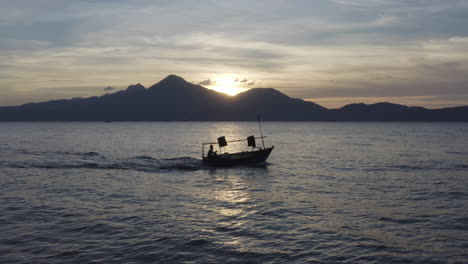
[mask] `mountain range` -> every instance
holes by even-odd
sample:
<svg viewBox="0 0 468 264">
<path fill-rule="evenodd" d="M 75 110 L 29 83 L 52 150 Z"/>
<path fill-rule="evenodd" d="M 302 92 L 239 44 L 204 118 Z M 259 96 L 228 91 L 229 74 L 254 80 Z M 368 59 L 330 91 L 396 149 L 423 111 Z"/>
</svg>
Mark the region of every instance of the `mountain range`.
<svg viewBox="0 0 468 264">
<path fill-rule="evenodd" d="M 389 103 L 365 104 L 350 104 L 338 109 L 328 109 L 312 102 L 291 98 L 277 90 L 272 88 L 255 88 L 234 96 L 226 95 L 188 82 L 176 75 L 170 75 L 147 89 L 141 84 L 131 85 L 125 90 L 105 95 L 86 98 L 77 98 L 36 103 L 30 103 L 18 106 L 0 107 L 0 121 L 251 121 L 256 120 L 259 114 L 266 121 L 415 121 L 464 122 L 468 121 L 468 106 L 446 108 L 440 109 L 428 109 L 421 107 L 410 107 L 402 105 Z"/>
</svg>

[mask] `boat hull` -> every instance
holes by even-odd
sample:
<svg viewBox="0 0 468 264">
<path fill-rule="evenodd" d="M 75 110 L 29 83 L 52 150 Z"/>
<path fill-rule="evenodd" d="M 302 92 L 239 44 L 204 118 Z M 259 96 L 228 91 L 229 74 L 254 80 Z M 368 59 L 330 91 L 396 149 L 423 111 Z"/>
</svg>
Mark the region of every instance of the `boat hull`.
<svg viewBox="0 0 468 264">
<path fill-rule="evenodd" d="M 228 154 L 219 155 L 212 158 L 203 157 L 203 162 L 210 165 L 215 166 L 225 166 L 225 167 L 241 165 L 249 165 L 262 163 L 266 161 L 272 151 L 274 147 L 273 145 L 272 147 L 259 150 L 255 151 L 244 152 L 240 152 Z"/>
</svg>

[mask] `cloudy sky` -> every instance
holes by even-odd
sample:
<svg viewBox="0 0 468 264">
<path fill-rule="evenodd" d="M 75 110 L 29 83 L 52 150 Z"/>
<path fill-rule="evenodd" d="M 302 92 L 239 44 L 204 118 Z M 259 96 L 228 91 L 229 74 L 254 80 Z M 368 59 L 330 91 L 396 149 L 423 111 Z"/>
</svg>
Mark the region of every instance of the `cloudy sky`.
<svg viewBox="0 0 468 264">
<path fill-rule="evenodd" d="M 233 93 L 256 87 L 273 87 L 292 97 L 310 100 L 331 108 L 355 102 L 373 103 L 383 101 L 436 108 L 450 106 L 468 105 L 468 0 L 260 0 L 256 1 L 186 0 L 73 0 L 0 0 L 0 105 L 15 105 L 52 99 L 91 96 L 119 90 L 138 82 L 148 87 L 169 74 L 176 74 L 192 82 L 201 83 L 211 88 Z"/>
</svg>

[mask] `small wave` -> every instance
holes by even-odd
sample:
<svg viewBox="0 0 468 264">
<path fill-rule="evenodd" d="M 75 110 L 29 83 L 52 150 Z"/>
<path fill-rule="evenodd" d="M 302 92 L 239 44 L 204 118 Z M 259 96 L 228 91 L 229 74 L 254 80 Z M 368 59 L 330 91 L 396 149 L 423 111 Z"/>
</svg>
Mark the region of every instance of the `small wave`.
<svg viewBox="0 0 468 264">
<path fill-rule="evenodd" d="M 89 157 L 98 157 L 103 156 L 96 152 L 75 152 L 61 151 L 57 151 L 54 153 L 51 154 L 66 155 L 72 156 Z"/>
<path fill-rule="evenodd" d="M 190 170 L 203 169 L 207 167 L 204 165 L 201 160 L 195 158 L 189 157 L 181 157 L 179 158 L 175 158 L 163 159 L 159 160 L 161 169 L 171 169 Z"/>
<path fill-rule="evenodd" d="M 372 144 L 366 143 L 344 143 L 343 145 L 359 146 L 372 146 Z"/>
<path fill-rule="evenodd" d="M 449 219 L 441 218 L 435 223 L 438 229 L 449 230 L 454 230 L 467 231 L 468 229 L 468 217 L 459 217 L 461 218 L 457 218 Z"/>
<path fill-rule="evenodd" d="M 143 155 L 139 155 L 141 156 L 136 156 L 135 159 L 146 160 L 158 160 L 154 158 L 149 156 Z"/>
<path fill-rule="evenodd" d="M 464 152 L 452 151 L 448 151 L 445 153 L 449 154 L 462 155 L 468 155 L 468 152 Z"/>
<path fill-rule="evenodd" d="M 221 232 L 231 232 L 238 231 L 240 227 L 232 225 L 234 226 L 220 226 L 215 228 L 216 231 Z"/>
<path fill-rule="evenodd" d="M 65 169 L 78 169 L 80 168 L 95 169 L 128 170 L 149 171 L 174 170 L 180 170 L 187 171 L 211 169 L 214 167 L 204 164 L 202 160 L 197 158 L 184 156 L 184 157 L 167 158 L 159 159 L 149 156 L 143 155 L 135 156 L 131 158 L 121 158 L 113 159 L 104 157 L 96 152 L 84 152 L 80 153 L 76 152 L 72 155 L 83 155 L 98 158 L 79 158 L 81 159 L 62 157 L 58 159 L 55 157 L 46 157 L 42 160 L 36 159 L 32 161 L 4 162 L 0 162 L 0 167 L 23 168 Z M 269 163 L 266 162 L 262 164 L 239 166 L 241 168 L 265 168 Z"/>
<path fill-rule="evenodd" d="M 25 149 L 16 149 L 16 152 L 21 154 L 28 155 L 40 156 L 41 155 L 47 155 L 48 152 L 40 151 L 33 151 Z"/>
<path fill-rule="evenodd" d="M 106 223 L 97 223 L 93 224 L 83 225 L 76 227 L 72 228 L 68 231 L 72 232 L 90 234 L 109 234 L 114 233 L 118 230 L 117 229 L 111 225 Z"/>
<path fill-rule="evenodd" d="M 200 159 L 189 157 L 183 157 L 164 159 L 159 160 L 148 156 L 138 156 L 133 158 L 116 160 L 99 159 L 87 160 L 42 161 L 22 162 L 11 163 L 5 162 L 1 164 L 1 167 L 20 168 L 58 169 L 78 169 L 82 168 L 91 169 L 128 170 L 147 171 L 174 170 L 194 170 L 205 169 L 207 168 Z M 96 154 L 82 153 L 87 155 L 96 156 Z"/>
<path fill-rule="evenodd" d="M 390 168 L 402 170 L 427 170 L 436 169 L 434 168 L 426 167 L 422 166 L 412 165 L 393 165 L 388 167 Z"/>
<path fill-rule="evenodd" d="M 59 151 L 34 151 L 23 149 L 19 149 L 16 151 L 22 154 L 35 156 L 54 155 L 60 155 L 73 156 L 77 156 L 94 157 L 101 156 L 99 153 L 95 152 L 79 152 Z"/>
<path fill-rule="evenodd" d="M 403 218 L 385 217 L 379 217 L 378 220 L 386 222 L 391 222 L 399 224 L 410 224 L 417 223 L 426 222 L 429 220 L 425 219 L 407 218 Z"/>
<path fill-rule="evenodd" d="M 68 164 L 64 163 L 39 163 L 25 164 L 21 164 L 17 167 L 28 168 L 26 167 L 36 168 L 57 169 L 65 169 L 70 168 L 68 169 L 75 168 L 98 168 L 101 166 L 98 164 L 93 162 L 89 163 L 85 162 L 86 163 L 71 164 L 73 163 Z"/>
<path fill-rule="evenodd" d="M 78 152 L 76 153 L 70 153 L 73 155 L 90 156 L 100 156 L 100 154 L 96 152 Z"/>
<path fill-rule="evenodd" d="M 457 170 L 468 170 L 468 164 L 445 164 L 435 163 L 437 164 L 429 165 L 431 164 L 423 165 L 405 165 L 407 164 L 397 165 L 399 164 L 384 166 L 374 166 L 364 169 L 367 171 L 390 171 L 394 170 L 413 171 L 427 170 L 428 171 L 434 171 Z"/>
<path fill-rule="evenodd" d="M 454 166 L 455 168 L 462 169 L 468 169 L 468 164 L 458 164 Z"/>
<path fill-rule="evenodd" d="M 399 156 L 402 157 L 416 157 L 419 155 L 412 153 L 400 153 Z"/>
<path fill-rule="evenodd" d="M 435 192 L 431 193 L 431 197 L 432 196 L 449 199 L 451 200 L 464 199 L 467 197 L 468 197 L 468 193 L 466 192 L 455 191 L 451 191 L 449 192 Z"/>
<path fill-rule="evenodd" d="M 195 247 L 204 246 L 212 243 L 212 242 L 206 239 L 202 238 L 198 239 L 192 239 L 184 243 L 184 246 Z"/>
</svg>

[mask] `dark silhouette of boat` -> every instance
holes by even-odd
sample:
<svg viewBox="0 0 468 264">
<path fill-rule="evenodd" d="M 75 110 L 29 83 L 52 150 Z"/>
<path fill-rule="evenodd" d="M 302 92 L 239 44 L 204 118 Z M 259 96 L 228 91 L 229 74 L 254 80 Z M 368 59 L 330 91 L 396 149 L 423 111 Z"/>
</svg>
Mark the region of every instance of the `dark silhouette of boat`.
<svg viewBox="0 0 468 264">
<path fill-rule="evenodd" d="M 251 151 L 246 151 L 231 153 L 225 152 L 221 154 L 216 154 L 209 156 L 203 154 L 202 158 L 204 163 L 215 166 L 224 166 L 249 165 L 260 164 L 264 163 L 269 156 L 275 146 L 273 146 L 266 148 L 261 148 L 255 149 Z M 203 143 L 206 145 L 212 143 Z"/>
<path fill-rule="evenodd" d="M 271 153 L 274 147 L 274 146 L 269 147 L 265 147 L 264 139 L 267 136 L 263 136 L 261 128 L 260 121 L 259 122 L 259 126 L 261 135 L 260 137 L 250 136 L 245 139 L 242 139 L 230 141 L 226 141 L 226 138 L 223 136 L 218 138 L 218 142 L 214 143 L 202 143 L 202 158 L 204 163 L 214 166 L 225 166 L 248 165 L 259 164 L 264 163 Z M 232 153 L 226 152 L 225 153 L 224 149 L 229 143 L 238 142 L 242 141 L 247 141 L 247 146 L 252 148 L 250 151 L 244 151 Z M 261 139 L 263 147 L 257 147 L 256 143 L 256 139 Z M 220 154 L 213 150 L 213 145 L 217 144 L 219 147 Z M 209 149 L 205 157 L 205 145 L 210 145 Z"/>
</svg>

